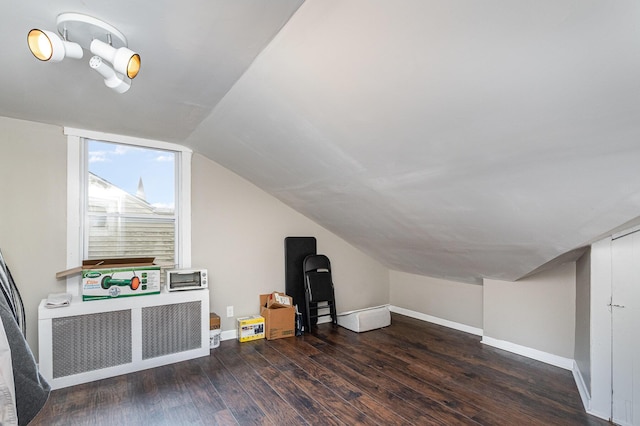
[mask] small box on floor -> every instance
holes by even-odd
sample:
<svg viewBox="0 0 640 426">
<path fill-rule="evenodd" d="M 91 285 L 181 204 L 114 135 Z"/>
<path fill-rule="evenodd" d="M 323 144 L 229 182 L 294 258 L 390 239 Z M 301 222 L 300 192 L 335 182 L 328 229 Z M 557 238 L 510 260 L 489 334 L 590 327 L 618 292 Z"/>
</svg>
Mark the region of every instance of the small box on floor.
<svg viewBox="0 0 640 426">
<path fill-rule="evenodd" d="M 282 338 L 295 336 L 295 309 L 292 305 L 292 298 L 288 296 L 274 292 L 275 293 L 260 295 L 261 316 L 265 318 L 265 336 L 267 340 L 272 340 Z"/>
<path fill-rule="evenodd" d="M 243 342 L 261 339 L 265 338 L 265 319 L 259 315 L 255 315 L 251 316 L 243 317 L 237 319 L 237 336 L 239 341 Z"/>
<path fill-rule="evenodd" d="M 220 316 L 215 313 L 210 313 L 210 330 L 219 329 L 220 327 Z"/>
<path fill-rule="evenodd" d="M 271 294 L 265 295 L 261 295 L 261 306 L 266 306 L 266 308 L 288 308 L 293 307 L 293 298 L 285 294 L 276 292 L 272 292 Z M 266 303 L 263 303 L 262 296 L 266 296 Z"/>
</svg>

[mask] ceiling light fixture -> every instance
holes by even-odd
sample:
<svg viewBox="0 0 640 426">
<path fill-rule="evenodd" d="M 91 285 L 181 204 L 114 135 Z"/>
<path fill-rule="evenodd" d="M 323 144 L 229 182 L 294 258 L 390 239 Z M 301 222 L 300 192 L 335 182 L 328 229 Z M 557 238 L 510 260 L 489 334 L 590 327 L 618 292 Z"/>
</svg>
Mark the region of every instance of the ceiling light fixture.
<svg viewBox="0 0 640 426">
<path fill-rule="evenodd" d="M 139 72 L 141 63 L 139 54 L 128 48 L 126 36 L 108 23 L 86 15 L 75 13 L 63 13 L 57 17 L 57 27 L 59 35 L 51 31 L 37 29 L 33 29 L 28 33 L 27 40 L 29 48 L 35 57 L 43 61 L 58 62 L 66 57 L 78 59 L 83 58 L 83 49 L 89 50 L 94 56 L 90 60 L 89 64 L 91 68 L 96 70 L 105 80 L 105 85 L 120 93 L 126 92 L 131 87 L 131 79 L 135 78 Z M 110 63 L 113 67 L 109 66 L 105 61 Z"/>
</svg>

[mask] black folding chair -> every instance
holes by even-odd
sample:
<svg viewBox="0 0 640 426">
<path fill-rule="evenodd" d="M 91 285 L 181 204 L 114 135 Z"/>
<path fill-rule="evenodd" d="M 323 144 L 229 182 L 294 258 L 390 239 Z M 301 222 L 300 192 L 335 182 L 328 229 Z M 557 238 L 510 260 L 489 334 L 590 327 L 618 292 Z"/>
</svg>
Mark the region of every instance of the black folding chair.
<svg viewBox="0 0 640 426">
<path fill-rule="evenodd" d="M 305 284 L 305 297 L 307 330 L 310 331 L 312 326 L 317 324 L 317 318 L 321 317 L 330 316 L 333 324 L 337 324 L 337 317 L 335 301 L 334 287 L 332 279 L 330 262 L 327 256 L 323 255 L 310 255 L 305 257 L 303 264 L 303 272 Z M 319 310 L 326 313 L 319 314 Z"/>
</svg>

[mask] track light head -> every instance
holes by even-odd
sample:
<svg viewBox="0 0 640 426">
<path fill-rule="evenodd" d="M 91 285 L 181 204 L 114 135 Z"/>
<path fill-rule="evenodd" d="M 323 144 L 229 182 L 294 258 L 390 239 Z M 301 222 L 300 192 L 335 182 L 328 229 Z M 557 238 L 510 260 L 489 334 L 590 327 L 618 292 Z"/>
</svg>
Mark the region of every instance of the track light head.
<svg viewBox="0 0 640 426">
<path fill-rule="evenodd" d="M 129 90 L 131 86 L 131 80 L 117 73 L 110 67 L 104 63 L 101 57 L 96 55 L 91 58 L 89 62 L 90 67 L 98 72 L 103 77 L 106 86 L 121 94 Z"/>
<path fill-rule="evenodd" d="M 43 61 L 59 62 L 66 57 L 78 59 L 83 58 L 83 52 L 82 48 L 79 44 L 67 41 L 63 39 L 57 34 L 50 31 L 37 29 L 33 29 L 28 33 L 27 40 L 29 49 L 36 58 Z"/>
<path fill-rule="evenodd" d="M 90 49 L 92 53 L 99 56 L 113 65 L 115 71 L 124 75 L 131 79 L 135 78 L 139 71 L 141 63 L 139 55 L 126 47 L 115 48 L 109 44 L 97 39 L 95 39 L 91 42 Z"/>
</svg>

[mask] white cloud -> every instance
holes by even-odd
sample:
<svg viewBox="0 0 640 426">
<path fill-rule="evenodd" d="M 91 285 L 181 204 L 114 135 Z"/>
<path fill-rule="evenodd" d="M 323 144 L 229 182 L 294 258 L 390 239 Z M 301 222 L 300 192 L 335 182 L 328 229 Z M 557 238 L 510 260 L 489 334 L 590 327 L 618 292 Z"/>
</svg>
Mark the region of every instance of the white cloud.
<svg viewBox="0 0 640 426">
<path fill-rule="evenodd" d="M 110 161 L 107 157 L 107 152 L 103 151 L 90 151 L 88 159 L 89 163 L 106 162 Z"/>
<path fill-rule="evenodd" d="M 160 162 L 171 162 L 174 160 L 174 156 L 173 155 L 169 155 L 161 154 L 155 158 L 155 161 Z"/>
<path fill-rule="evenodd" d="M 114 156 L 122 156 L 130 153 L 133 151 L 142 151 L 141 148 L 118 144 L 114 144 L 112 149 L 106 150 L 97 150 L 89 152 L 89 163 L 107 162 L 111 162 Z"/>
<path fill-rule="evenodd" d="M 132 152 L 142 152 L 146 150 L 145 148 L 128 145 L 122 144 L 113 144 L 113 148 L 110 152 L 111 154 L 118 155 L 124 155 L 128 154 Z"/>
<path fill-rule="evenodd" d="M 114 147 L 113 154 L 118 155 L 124 155 L 128 153 L 131 149 L 131 147 L 124 145 L 117 145 L 117 143 Z"/>
</svg>

